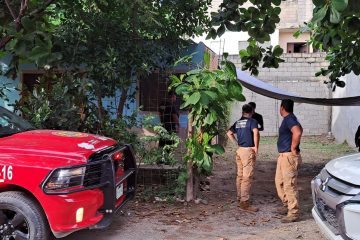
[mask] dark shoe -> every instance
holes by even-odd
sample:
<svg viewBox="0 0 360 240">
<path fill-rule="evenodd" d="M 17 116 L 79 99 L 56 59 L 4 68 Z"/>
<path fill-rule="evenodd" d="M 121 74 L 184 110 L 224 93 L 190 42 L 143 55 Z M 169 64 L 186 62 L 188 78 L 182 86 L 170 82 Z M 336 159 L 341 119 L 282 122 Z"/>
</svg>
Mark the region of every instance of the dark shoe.
<svg viewBox="0 0 360 240">
<path fill-rule="evenodd" d="M 257 212 L 259 209 L 256 207 L 250 205 L 248 201 L 244 201 L 246 202 L 240 202 L 239 204 L 239 208 L 246 211 L 253 212 Z"/>
<path fill-rule="evenodd" d="M 280 215 L 287 215 L 288 211 L 287 207 L 285 206 L 280 206 L 282 207 L 278 207 L 275 209 L 275 213 L 279 214 Z"/>
<path fill-rule="evenodd" d="M 290 223 L 295 222 L 299 220 L 299 217 L 297 216 L 286 216 L 282 218 L 281 221 L 283 223 Z"/>
</svg>

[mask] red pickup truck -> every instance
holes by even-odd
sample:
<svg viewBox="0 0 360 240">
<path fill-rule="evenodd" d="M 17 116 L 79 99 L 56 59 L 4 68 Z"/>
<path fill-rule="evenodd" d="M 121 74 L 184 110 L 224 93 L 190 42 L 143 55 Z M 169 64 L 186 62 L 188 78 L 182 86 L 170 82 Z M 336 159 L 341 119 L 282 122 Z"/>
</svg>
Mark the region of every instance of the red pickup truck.
<svg viewBox="0 0 360 240">
<path fill-rule="evenodd" d="M 55 237 L 60 238 L 84 228 L 97 229 L 108 227 L 117 211 L 129 200 L 134 196 L 136 184 L 136 164 L 131 145 L 119 146 L 115 140 L 106 137 L 84 133 L 53 130 L 36 130 L 29 123 L 6 109 L 0 107 L 0 239 L 13 240 L 23 239 L 38 240 L 48 240 L 51 231 Z"/>
</svg>

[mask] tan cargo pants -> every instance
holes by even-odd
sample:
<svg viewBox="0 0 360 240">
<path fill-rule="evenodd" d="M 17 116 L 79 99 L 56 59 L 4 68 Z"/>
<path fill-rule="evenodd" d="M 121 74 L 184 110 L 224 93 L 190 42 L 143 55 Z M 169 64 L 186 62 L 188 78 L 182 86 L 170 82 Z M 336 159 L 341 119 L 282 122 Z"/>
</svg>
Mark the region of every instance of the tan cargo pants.
<svg viewBox="0 0 360 240">
<path fill-rule="evenodd" d="M 299 216 L 299 195 L 297 187 L 297 182 L 298 170 L 301 163 L 302 162 L 301 155 L 295 155 L 289 152 L 285 153 L 280 153 L 278 158 L 275 178 L 275 182 L 277 193 L 279 197 L 283 203 L 288 209 L 288 216 Z"/>
<path fill-rule="evenodd" d="M 248 147 L 239 147 L 236 153 L 237 175 L 236 181 L 237 191 L 237 197 L 239 201 L 244 202 L 248 201 L 250 197 L 250 191 L 253 177 L 254 173 L 254 169 L 255 165 L 256 157 L 255 153 L 252 148 Z"/>
</svg>

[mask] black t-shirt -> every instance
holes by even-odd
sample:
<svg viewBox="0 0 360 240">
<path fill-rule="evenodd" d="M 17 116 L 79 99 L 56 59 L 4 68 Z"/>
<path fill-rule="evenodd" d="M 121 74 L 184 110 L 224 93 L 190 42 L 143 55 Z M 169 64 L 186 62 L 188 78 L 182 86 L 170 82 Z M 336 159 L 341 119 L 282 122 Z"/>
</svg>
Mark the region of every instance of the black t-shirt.
<svg viewBox="0 0 360 240">
<path fill-rule="evenodd" d="M 283 120 L 279 129 L 279 135 L 277 143 L 278 151 L 280 153 L 287 152 L 291 152 L 292 135 L 291 128 L 295 126 L 299 126 L 302 128 L 301 124 L 298 121 L 296 117 L 293 113 L 288 114 Z M 300 146 L 299 144 L 296 148 L 297 151 L 300 152 Z"/>
<path fill-rule="evenodd" d="M 173 114 L 179 115 L 178 111 L 176 107 L 173 103 L 169 102 L 163 102 L 159 107 L 160 119 L 163 126 L 167 131 L 171 132 L 175 132 L 176 130 L 176 123 L 173 121 L 172 116 Z"/>
<path fill-rule="evenodd" d="M 241 117 L 240 119 L 233 124 L 229 130 L 238 136 L 237 137 L 238 145 L 242 147 L 255 147 L 253 135 L 253 130 L 254 128 L 258 128 L 258 124 L 256 120 L 252 118 Z"/>
<path fill-rule="evenodd" d="M 257 121 L 259 126 L 258 125 L 259 131 L 263 131 L 264 130 L 264 126 L 263 119 L 262 115 L 255 112 L 252 116 L 252 118 L 256 120 Z"/>
</svg>

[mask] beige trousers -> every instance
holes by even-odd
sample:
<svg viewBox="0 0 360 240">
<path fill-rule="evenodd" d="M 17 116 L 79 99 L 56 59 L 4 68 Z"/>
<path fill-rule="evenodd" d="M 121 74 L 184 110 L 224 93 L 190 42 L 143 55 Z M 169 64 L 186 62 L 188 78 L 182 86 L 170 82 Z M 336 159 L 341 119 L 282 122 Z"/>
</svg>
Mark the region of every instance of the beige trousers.
<svg viewBox="0 0 360 240">
<path fill-rule="evenodd" d="M 237 191 L 237 197 L 239 201 L 244 202 L 248 201 L 250 197 L 250 191 L 253 177 L 256 158 L 256 156 L 252 148 L 246 147 L 239 147 L 236 153 L 237 175 L 236 181 Z"/>
<path fill-rule="evenodd" d="M 297 187 L 297 182 L 298 170 L 301 163 L 302 162 L 301 155 L 295 155 L 289 152 L 290 153 L 280 153 L 278 158 L 275 179 L 275 183 L 278 195 L 284 205 L 288 207 L 288 216 L 299 216 L 299 195 Z"/>
</svg>

